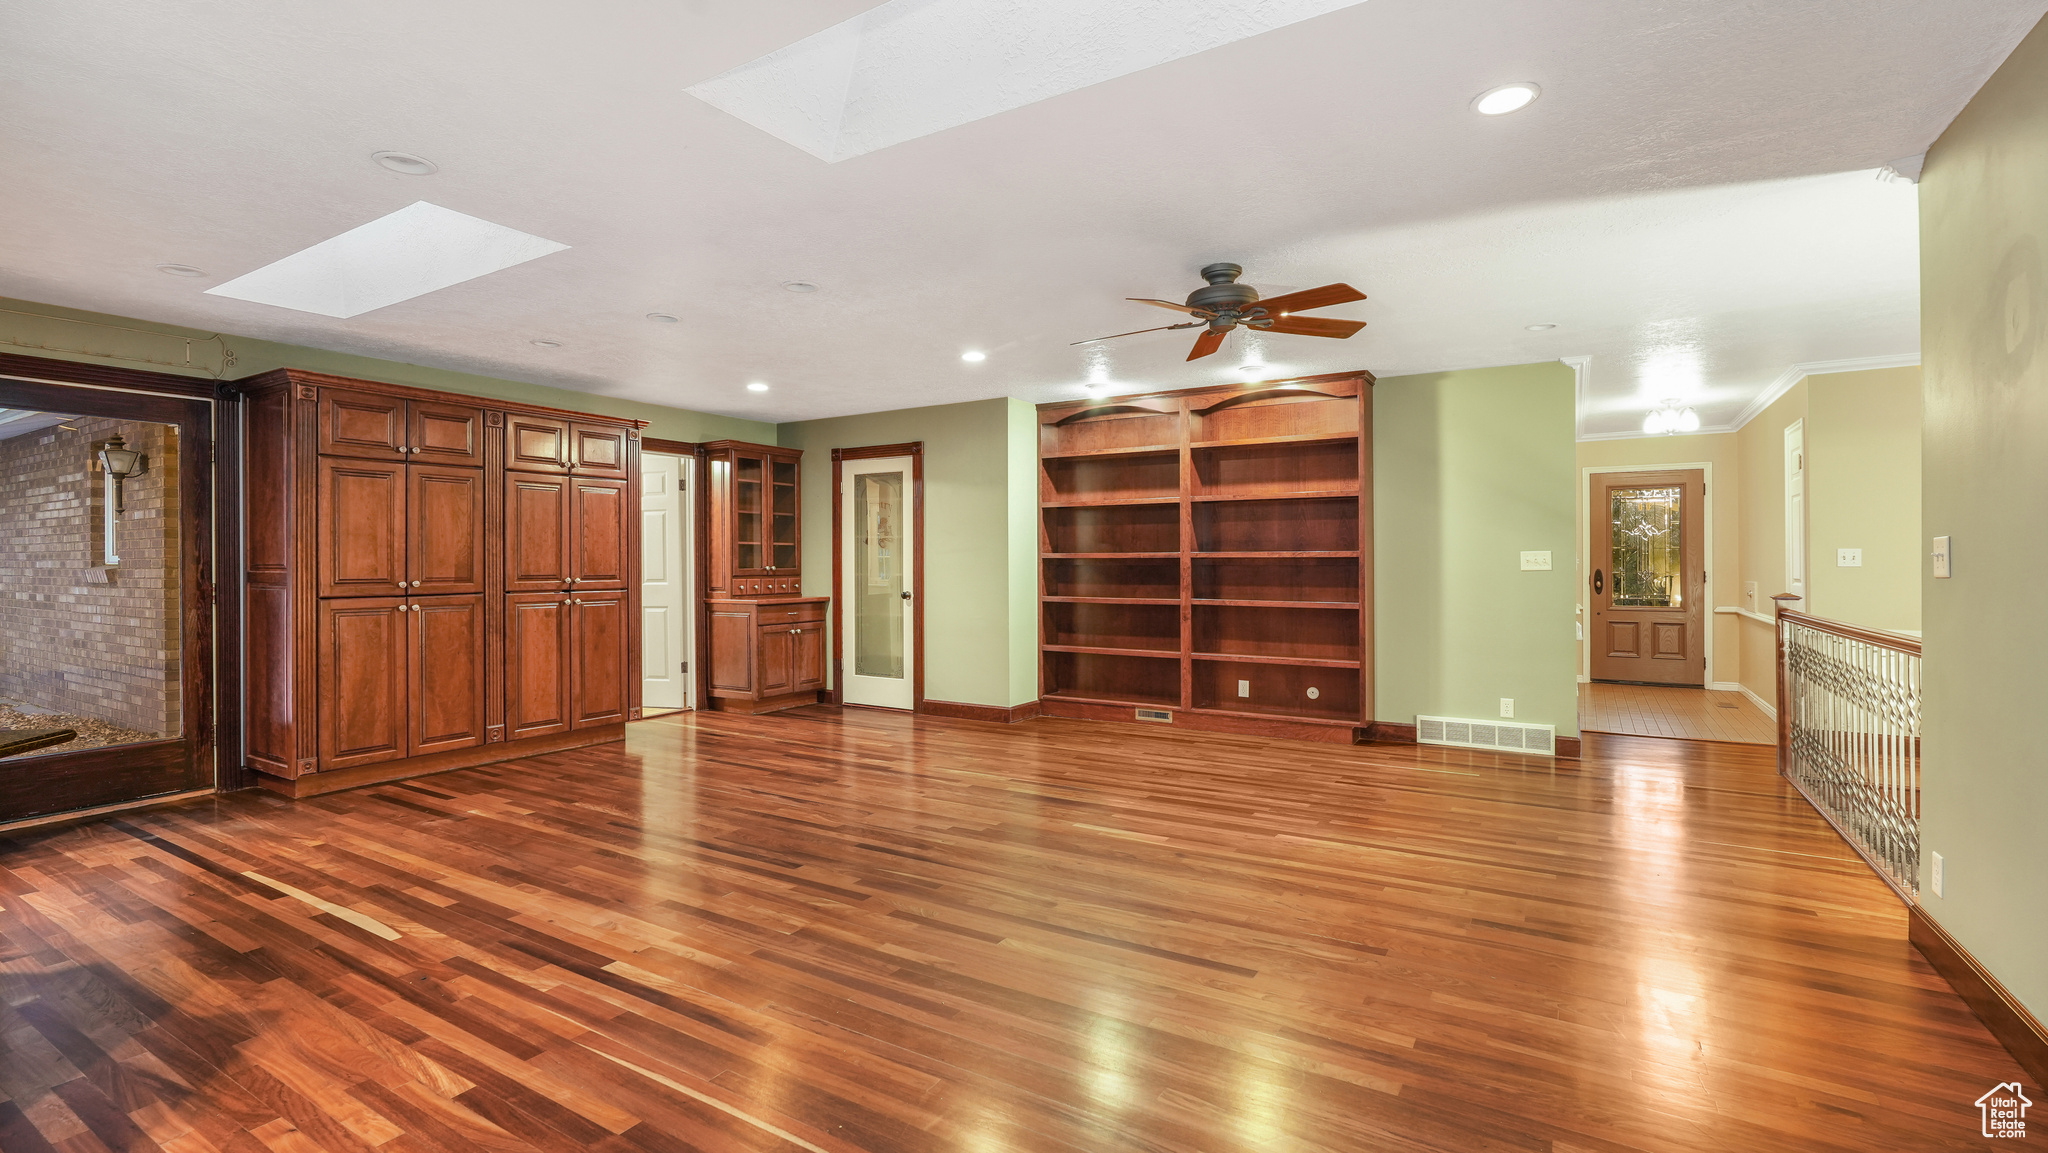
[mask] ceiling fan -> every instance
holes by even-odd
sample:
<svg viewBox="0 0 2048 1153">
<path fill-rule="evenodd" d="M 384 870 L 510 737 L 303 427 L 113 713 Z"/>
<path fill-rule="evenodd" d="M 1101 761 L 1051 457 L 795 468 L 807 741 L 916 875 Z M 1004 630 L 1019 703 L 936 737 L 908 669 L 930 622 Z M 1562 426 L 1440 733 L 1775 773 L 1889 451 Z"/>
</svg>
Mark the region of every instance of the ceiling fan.
<svg viewBox="0 0 2048 1153">
<path fill-rule="evenodd" d="M 1154 331 L 1204 328 L 1187 359 L 1191 361 L 1217 352 L 1227 332 L 1240 325 L 1264 332 L 1346 339 L 1365 327 L 1366 322 L 1298 316 L 1300 311 L 1368 299 L 1348 284 L 1332 284 L 1261 300 L 1257 290 L 1235 282 L 1244 269 L 1234 263 L 1215 263 L 1200 269 L 1207 285 L 1191 293 L 1184 304 L 1148 298 L 1125 298 L 1133 301 L 1189 314 L 1194 321 L 1076 342 L 1082 344 Z"/>
</svg>

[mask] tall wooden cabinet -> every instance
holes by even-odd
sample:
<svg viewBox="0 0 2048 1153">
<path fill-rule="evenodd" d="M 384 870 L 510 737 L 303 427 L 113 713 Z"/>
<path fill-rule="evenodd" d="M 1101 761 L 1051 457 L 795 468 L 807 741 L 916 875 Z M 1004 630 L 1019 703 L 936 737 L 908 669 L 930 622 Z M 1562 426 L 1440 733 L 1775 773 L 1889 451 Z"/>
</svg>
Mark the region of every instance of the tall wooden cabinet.
<svg viewBox="0 0 2048 1153">
<path fill-rule="evenodd" d="M 702 444 L 709 517 L 706 617 L 709 654 L 707 696 L 713 709 L 758 713 L 815 703 L 826 686 L 824 618 L 829 599 L 801 596 L 801 450 L 733 441 Z"/>
<path fill-rule="evenodd" d="M 1243 385 L 1040 406 L 1042 711 L 1045 715 L 1164 722 L 1197 729 L 1256 733 L 1346 743 L 1363 738 L 1373 719 L 1371 374 L 1357 373 L 1256 386 Z"/>
<path fill-rule="evenodd" d="M 249 761 L 267 787 L 298 796 L 616 739 L 637 712 L 637 521 L 627 501 L 638 467 L 638 423 L 282 369 L 245 381 L 246 565 Z"/>
</svg>

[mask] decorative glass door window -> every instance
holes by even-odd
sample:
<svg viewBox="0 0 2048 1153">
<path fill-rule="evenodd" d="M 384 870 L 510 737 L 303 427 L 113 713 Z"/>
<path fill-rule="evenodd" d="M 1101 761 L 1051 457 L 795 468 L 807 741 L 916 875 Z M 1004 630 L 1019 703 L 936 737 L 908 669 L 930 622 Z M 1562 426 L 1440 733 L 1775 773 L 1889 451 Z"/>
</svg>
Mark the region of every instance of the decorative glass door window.
<svg viewBox="0 0 2048 1153">
<path fill-rule="evenodd" d="M 1682 608 L 1683 538 L 1681 519 L 1682 487 L 1672 487 L 1612 489 L 1611 493 L 1613 606 L 1635 608 Z"/>
<path fill-rule="evenodd" d="M 897 678 L 904 677 L 904 617 L 907 609 L 902 532 L 905 500 L 904 473 L 894 471 L 858 474 L 854 479 L 854 511 L 857 535 L 854 559 L 854 640 L 855 674 L 866 677 Z"/>
</svg>

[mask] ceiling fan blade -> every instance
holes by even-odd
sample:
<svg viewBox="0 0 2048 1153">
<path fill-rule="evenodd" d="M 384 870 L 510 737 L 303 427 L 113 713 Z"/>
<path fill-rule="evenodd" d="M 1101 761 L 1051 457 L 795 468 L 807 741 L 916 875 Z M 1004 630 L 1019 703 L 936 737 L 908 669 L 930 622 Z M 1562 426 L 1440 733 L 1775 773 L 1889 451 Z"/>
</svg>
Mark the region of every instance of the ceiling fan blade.
<svg viewBox="0 0 2048 1153">
<path fill-rule="evenodd" d="M 1195 321 L 1182 324 L 1171 325 L 1129 332 L 1074 342 L 1070 346 L 1095 342 L 1154 331 L 1163 331 L 1196 327 L 1204 322 Z"/>
<path fill-rule="evenodd" d="M 1212 328 L 1200 334 L 1186 360 L 1190 361 L 1212 354 L 1218 350 L 1228 330 L 1219 330 Z"/>
<path fill-rule="evenodd" d="M 1164 308 L 1207 319 L 1216 315 L 1211 311 L 1166 301 L 1147 298 L 1125 298 L 1128 300 Z"/>
<path fill-rule="evenodd" d="M 1367 299 L 1366 295 L 1347 284 L 1338 283 L 1299 291 L 1259 301 L 1257 307 L 1266 308 L 1268 315 L 1274 316 Z"/>
<path fill-rule="evenodd" d="M 1257 330 L 1264 332 L 1325 337 L 1342 339 L 1350 337 L 1366 326 L 1366 322 L 1326 318 L 1303 317 L 1291 315 L 1274 320 L 1270 325 Z"/>
</svg>

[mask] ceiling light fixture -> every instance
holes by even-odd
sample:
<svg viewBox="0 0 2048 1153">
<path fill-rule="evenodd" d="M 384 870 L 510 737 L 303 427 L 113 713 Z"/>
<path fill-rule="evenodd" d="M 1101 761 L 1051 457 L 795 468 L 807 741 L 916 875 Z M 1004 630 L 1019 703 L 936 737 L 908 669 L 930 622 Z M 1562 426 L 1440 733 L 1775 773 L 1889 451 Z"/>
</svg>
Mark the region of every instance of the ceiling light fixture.
<svg viewBox="0 0 2048 1153">
<path fill-rule="evenodd" d="M 388 170 L 401 174 L 417 176 L 432 175 L 438 171 L 438 164 L 417 155 L 393 151 L 380 151 L 372 154 L 373 161 Z"/>
<path fill-rule="evenodd" d="M 203 277 L 208 274 L 203 270 L 189 265 L 170 263 L 160 263 L 155 266 L 158 271 L 170 275 L 182 277 Z"/>
<path fill-rule="evenodd" d="M 1490 89 L 1472 100 L 1471 108 L 1482 115 L 1496 116 L 1514 112 L 1528 106 L 1540 95 L 1540 88 L 1532 82 L 1519 82 Z"/>
<path fill-rule="evenodd" d="M 1671 435 L 1679 433 L 1690 433 L 1698 431 L 1701 425 L 1700 418 L 1692 407 L 1680 407 L 1680 401 L 1674 398 L 1665 400 L 1662 408 L 1652 411 L 1646 416 L 1642 426 L 1645 435 Z"/>
<path fill-rule="evenodd" d="M 532 340 L 530 343 L 537 347 L 546 348 L 558 348 L 563 346 L 562 342 L 555 340 L 542 338 Z"/>
<path fill-rule="evenodd" d="M 761 382 L 751 382 L 746 385 L 746 389 L 751 392 L 759 393 L 768 391 L 770 386 L 765 383 Z"/>
<path fill-rule="evenodd" d="M 1540 332 L 1552 330 L 1558 327 L 1555 323 L 1537 323 L 1524 326 L 1527 330 L 1533 332 Z"/>
<path fill-rule="evenodd" d="M 979 363 L 983 362 L 988 358 L 985 352 L 977 350 L 970 350 L 961 353 L 961 360 L 968 363 Z"/>
<path fill-rule="evenodd" d="M 646 314 L 646 319 L 656 322 L 666 324 L 679 323 L 679 317 L 665 313 L 655 312 Z"/>
<path fill-rule="evenodd" d="M 792 281 L 781 284 L 787 291 L 799 293 L 811 293 L 819 291 L 819 286 L 814 283 L 799 281 Z"/>
</svg>

